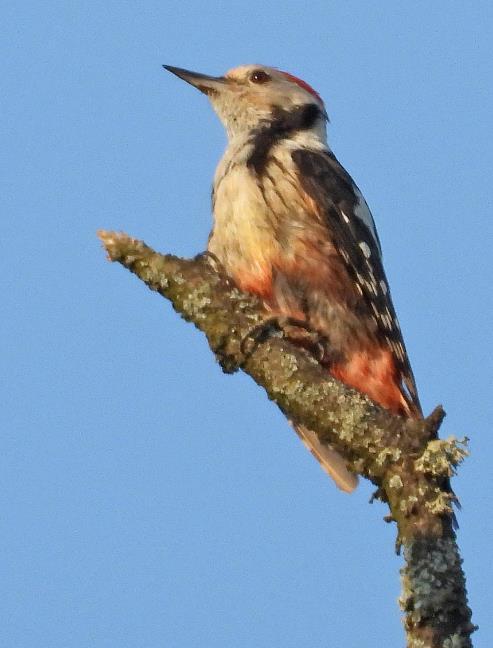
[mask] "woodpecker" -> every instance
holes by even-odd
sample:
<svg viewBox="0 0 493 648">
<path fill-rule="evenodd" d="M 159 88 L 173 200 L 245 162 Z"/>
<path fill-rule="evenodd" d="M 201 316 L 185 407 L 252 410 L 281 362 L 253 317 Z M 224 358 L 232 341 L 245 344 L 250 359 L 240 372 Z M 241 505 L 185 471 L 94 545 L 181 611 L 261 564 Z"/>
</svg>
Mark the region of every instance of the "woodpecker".
<svg viewBox="0 0 493 648">
<path fill-rule="evenodd" d="M 286 72 L 262 65 L 246 65 L 233 69 L 218 78 L 170 66 L 166 69 L 206 94 L 227 132 L 228 145 L 215 173 L 212 195 L 213 227 L 208 243 L 208 251 L 218 259 L 239 288 L 259 296 L 273 316 L 285 317 L 302 322 L 326 341 L 326 350 L 321 362 L 332 376 L 367 395 L 378 404 L 396 414 L 416 418 L 423 417 L 416 386 L 392 301 L 382 262 L 381 247 L 373 218 L 365 200 L 352 178 L 339 162 L 327 143 L 326 125 L 328 118 L 322 98 L 308 83 Z M 295 428 L 304 443 L 342 490 L 350 492 L 357 486 L 357 477 L 347 469 L 345 460 L 329 446 L 320 444 L 315 433 L 296 423 Z"/>
</svg>

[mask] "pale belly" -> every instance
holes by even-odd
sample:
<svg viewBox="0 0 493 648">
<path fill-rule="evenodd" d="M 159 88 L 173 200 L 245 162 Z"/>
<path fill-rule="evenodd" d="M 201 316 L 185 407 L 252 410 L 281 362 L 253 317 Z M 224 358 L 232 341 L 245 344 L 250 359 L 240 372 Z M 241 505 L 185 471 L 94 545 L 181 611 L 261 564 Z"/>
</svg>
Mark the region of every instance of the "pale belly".
<svg viewBox="0 0 493 648">
<path fill-rule="evenodd" d="M 267 297 L 279 272 L 301 272 L 307 275 L 314 275 L 322 256 L 326 261 L 334 252 L 325 227 L 308 207 L 304 197 L 299 191 L 294 172 L 287 167 L 281 168 L 271 163 L 261 181 L 244 164 L 231 169 L 215 186 L 214 225 L 207 249 L 217 256 L 229 274 L 241 288 Z"/>
<path fill-rule="evenodd" d="M 255 285 L 261 286 L 272 279 L 272 259 L 280 254 L 279 245 L 276 239 L 274 218 L 265 201 L 260 187 L 246 166 L 241 165 L 231 170 L 215 188 L 214 225 L 208 246 L 209 251 L 216 255 L 224 266 L 226 271 L 240 287 L 246 290 L 254 290 Z"/>
</svg>

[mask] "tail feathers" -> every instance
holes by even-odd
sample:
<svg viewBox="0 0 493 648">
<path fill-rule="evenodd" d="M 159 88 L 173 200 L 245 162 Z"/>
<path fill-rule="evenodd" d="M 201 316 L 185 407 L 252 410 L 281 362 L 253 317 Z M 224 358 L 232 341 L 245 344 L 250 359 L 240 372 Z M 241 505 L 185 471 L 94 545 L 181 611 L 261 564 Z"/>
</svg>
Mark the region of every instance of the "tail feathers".
<svg viewBox="0 0 493 648">
<path fill-rule="evenodd" d="M 406 380 L 402 380 L 401 387 L 402 409 L 398 413 L 408 417 L 418 419 L 423 418 L 423 413 L 419 399 L 416 391 Z"/>
<path fill-rule="evenodd" d="M 349 472 L 346 462 L 343 457 L 330 446 L 321 444 L 316 434 L 302 425 L 293 425 L 295 430 L 307 448 L 320 464 L 322 468 L 334 481 L 339 489 L 350 494 L 358 486 L 358 477 L 353 473 Z"/>
</svg>

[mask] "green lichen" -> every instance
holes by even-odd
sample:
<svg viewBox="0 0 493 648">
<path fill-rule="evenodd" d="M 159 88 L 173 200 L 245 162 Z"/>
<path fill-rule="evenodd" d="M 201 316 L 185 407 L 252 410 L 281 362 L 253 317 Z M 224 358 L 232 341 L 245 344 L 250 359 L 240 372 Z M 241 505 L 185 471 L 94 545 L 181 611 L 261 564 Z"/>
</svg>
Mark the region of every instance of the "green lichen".
<svg viewBox="0 0 493 648">
<path fill-rule="evenodd" d="M 209 291 L 207 291 L 202 288 L 198 288 L 189 292 L 187 296 L 183 298 L 182 303 L 183 308 L 187 314 L 187 317 L 195 321 L 204 320 L 208 317 L 205 308 L 211 304 L 211 299 L 209 295 Z"/>
<path fill-rule="evenodd" d="M 400 475 L 395 475 L 389 479 L 388 483 L 388 487 L 392 489 L 402 489 L 403 485 L 402 479 L 401 479 Z"/>
<path fill-rule="evenodd" d="M 434 488 L 433 490 L 435 494 L 433 498 L 426 500 L 425 505 L 428 511 L 433 514 L 436 515 L 450 514 L 453 513 L 452 501 L 454 497 L 452 493 L 442 491 L 438 488 Z"/>
<path fill-rule="evenodd" d="M 428 643 L 428 645 L 422 640 L 418 638 L 408 637 L 408 639 L 407 648 L 431 648 L 431 647 Z"/>
<path fill-rule="evenodd" d="M 443 648 L 467 648 L 470 646 L 470 642 L 469 638 L 464 638 L 457 634 L 454 634 L 445 639 L 443 644 Z"/>
<path fill-rule="evenodd" d="M 406 498 L 402 499 L 399 505 L 400 510 L 407 515 L 411 514 L 414 510 L 416 506 L 419 501 L 415 495 L 411 495 Z"/>
<path fill-rule="evenodd" d="M 402 453 L 400 449 L 396 447 L 386 447 L 381 450 L 377 455 L 375 460 L 378 465 L 382 466 L 389 463 L 394 463 L 398 461 L 401 457 Z"/>
<path fill-rule="evenodd" d="M 399 601 L 402 609 L 407 613 L 406 624 L 409 639 L 418 634 L 417 642 L 422 640 L 419 636 L 419 628 L 431 624 L 439 631 L 439 626 L 460 627 L 457 619 L 464 618 L 464 634 L 455 633 L 444 638 L 441 646 L 449 648 L 467 648 L 471 646 L 469 635 L 473 628 L 467 621 L 470 615 L 465 599 L 461 595 L 461 591 L 464 587 L 464 581 L 458 549 L 453 538 L 439 538 L 432 540 L 418 540 L 408 543 L 403 551 L 407 564 L 401 571 L 402 585 L 402 593 Z M 408 643 L 408 646 L 420 644 Z"/>
<path fill-rule="evenodd" d="M 455 474 L 455 469 L 464 459 L 469 454 L 466 448 L 467 442 L 466 438 L 459 440 L 453 435 L 446 439 L 436 439 L 428 442 L 426 448 L 420 457 L 415 462 L 415 469 L 419 472 L 430 475 L 437 476 L 451 476 Z"/>
<path fill-rule="evenodd" d="M 285 354 L 281 359 L 281 366 L 285 372 L 283 378 L 289 380 L 299 369 L 296 357 L 290 354 Z"/>
<path fill-rule="evenodd" d="M 361 474 L 363 471 L 365 467 L 365 461 L 363 458 L 352 461 L 351 465 L 355 473 Z"/>
</svg>

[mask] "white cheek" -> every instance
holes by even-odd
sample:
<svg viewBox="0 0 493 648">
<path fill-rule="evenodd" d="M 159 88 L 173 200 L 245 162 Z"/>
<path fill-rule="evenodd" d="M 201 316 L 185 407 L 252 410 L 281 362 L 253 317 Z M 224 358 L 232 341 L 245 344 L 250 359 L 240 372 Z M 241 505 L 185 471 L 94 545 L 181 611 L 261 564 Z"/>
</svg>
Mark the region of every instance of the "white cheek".
<svg viewBox="0 0 493 648">
<path fill-rule="evenodd" d="M 370 258 L 371 254 L 371 252 L 370 248 L 366 242 L 361 242 L 360 241 L 359 246 L 364 255 L 366 259 Z"/>
<path fill-rule="evenodd" d="M 270 116 L 269 110 L 261 105 L 253 105 L 249 102 L 240 94 L 225 94 L 211 98 L 211 104 L 226 130 L 230 143 L 238 138 L 245 135 L 259 124 L 263 120 L 268 120 Z"/>
</svg>

